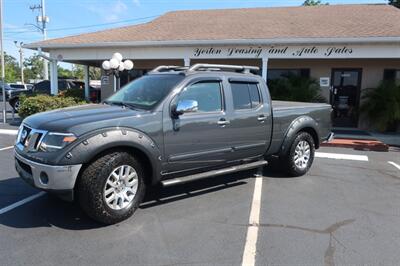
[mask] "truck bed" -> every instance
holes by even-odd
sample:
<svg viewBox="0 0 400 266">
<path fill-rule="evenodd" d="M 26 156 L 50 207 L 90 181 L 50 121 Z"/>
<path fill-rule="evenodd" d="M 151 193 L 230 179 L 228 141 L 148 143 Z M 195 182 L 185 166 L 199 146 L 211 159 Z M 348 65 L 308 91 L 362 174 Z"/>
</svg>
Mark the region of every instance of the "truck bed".
<svg viewBox="0 0 400 266">
<path fill-rule="evenodd" d="M 324 103 L 312 103 L 300 102 L 278 101 L 272 101 L 273 117 L 273 131 L 271 144 L 268 154 L 275 154 L 278 152 L 282 145 L 284 138 L 289 127 L 294 120 L 299 117 L 305 115 L 312 117 L 319 125 L 320 132 L 316 132 L 321 140 L 322 139 L 328 136 L 330 132 L 328 131 L 331 127 L 331 121 L 330 117 L 332 108 L 331 105 Z M 326 128 L 326 132 L 324 131 Z"/>
</svg>

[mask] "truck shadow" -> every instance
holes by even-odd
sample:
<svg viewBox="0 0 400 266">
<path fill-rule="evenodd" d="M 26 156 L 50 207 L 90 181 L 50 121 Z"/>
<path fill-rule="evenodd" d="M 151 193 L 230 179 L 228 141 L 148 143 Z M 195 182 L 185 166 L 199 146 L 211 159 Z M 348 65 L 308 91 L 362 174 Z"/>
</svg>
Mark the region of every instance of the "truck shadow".
<svg viewBox="0 0 400 266">
<path fill-rule="evenodd" d="M 89 219 L 76 203 L 65 202 L 49 194 L 45 195 L 7 212 L 0 215 L 0 224 L 12 228 L 25 228 L 56 227 L 68 230 L 87 230 L 99 228 L 107 226 Z M 246 184 L 249 182 L 245 179 L 251 178 L 254 174 L 254 170 L 245 172 L 210 178 L 189 183 L 165 188 L 155 187 L 148 188 L 143 202 L 139 209 L 146 209 L 164 204 L 187 199 L 193 197 Z M 17 177 L 4 180 L 0 180 L 0 189 L 10 187 L 12 184 L 24 182 Z M 30 195 L 27 195 L 17 200 L 22 200 Z M 0 195 L 0 198 L 8 196 L 6 195 Z"/>
</svg>

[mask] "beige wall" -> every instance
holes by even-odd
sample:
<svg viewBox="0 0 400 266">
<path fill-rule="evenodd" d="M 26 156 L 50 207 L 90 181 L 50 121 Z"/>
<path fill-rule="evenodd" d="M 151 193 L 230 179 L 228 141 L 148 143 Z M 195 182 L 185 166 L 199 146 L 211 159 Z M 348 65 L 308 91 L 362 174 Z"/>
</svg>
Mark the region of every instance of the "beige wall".
<svg viewBox="0 0 400 266">
<path fill-rule="evenodd" d="M 362 70 L 361 89 L 362 90 L 366 88 L 375 88 L 383 78 L 384 69 L 389 68 L 395 68 L 400 69 L 400 59 L 352 59 L 330 60 L 299 60 L 293 59 L 291 60 L 269 60 L 268 64 L 268 68 L 309 68 L 311 77 L 318 79 L 321 77 L 327 77 L 331 78 L 331 74 L 332 68 L 357 68 Z M 326 98 L 329 98 L 329 88 L 326 87 L 321 89 L 323 94 Z"/>
</svg>

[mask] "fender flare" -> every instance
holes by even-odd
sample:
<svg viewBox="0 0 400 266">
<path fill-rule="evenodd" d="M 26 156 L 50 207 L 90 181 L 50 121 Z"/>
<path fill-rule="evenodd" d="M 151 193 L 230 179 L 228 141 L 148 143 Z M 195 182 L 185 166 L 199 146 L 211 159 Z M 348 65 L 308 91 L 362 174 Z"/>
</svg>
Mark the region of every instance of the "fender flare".
<svg viewBox="0 0 400 266">
<path fill-rule="evenodd" d="M 319 143 L 318 124 L 314 119 L 308 116 L 301 116 L 297 118 L 296 118 L 290 125 L 287 130 L 280 149 L 279 156 L 285 155 L 288 152 L 295 137 L 298 132 L 306 128 L 310 128 L 315 132 L 316 136 L 313 136 L 315 142 L 316 139 L 317 141 L 315 144 L 317 148 L 319 147 Z"/>
<path fill-rule="evenodd" d="M 151 166 L 150 166 L 152 174 L 151 179 L 151 183 L 157 183 L 159 180 L 161 165 L 161 152 L 154 141 L 148 136 L 142 132 L 131 128 L 123 128 L 119 127 L 117 128 L 104 128 L 79 137 L 77 142 L 64 152 L 58 161 L 59 164 L 63 165 L 80 164 L 84 164 L 89 162 L 99 154 L 109 149 L 120 147 L 136 149 L 143 153 L 150 162 Z"/>
</svg>

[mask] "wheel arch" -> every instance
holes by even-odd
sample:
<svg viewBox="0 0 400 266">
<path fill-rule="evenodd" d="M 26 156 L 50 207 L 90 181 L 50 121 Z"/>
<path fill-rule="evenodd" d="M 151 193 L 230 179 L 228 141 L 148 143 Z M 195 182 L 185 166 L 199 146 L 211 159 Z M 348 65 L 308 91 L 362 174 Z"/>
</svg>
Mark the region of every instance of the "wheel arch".
<svg viewBox="0 0 400 266">
<path fill-rule="evenodd" d="M 151 184 L 159 183 L 161 163 L 161 152 L 155 143 L 150 137 L 139 131 L 133 129 L 119 128 L 111 128 L 113 129 L 102 130 L 83 137 L 78 138 L 81 140 L 62 155 L 59 164 L 83 164 L 78 177 L 79 178 L 84 169 L 93 161 L 107 153 L 117 150 L 126 151 L 135 156 L 136 159 L 140 161 L 146 174 L 146 183 Z"/>
<path fill-rule="evenodd" d="M 319 147 L 319 136 L 317 128 L 318 128 L 318 124 L 314 119 L 309 116 L 300 116 L 291 123 L 286 133 L 280 150 L 279 155 L 284 155 L 288 152 L 295 137 L 299 132 L 305 132 L 309 133 L 312 137 L 314 141 L 315 147 L 317 150 Z"/>
<path fill-rule="evenodd" d="M 79 172 L 78 177 L 79 178 L 84 170 L 94 161 L 103 156 L 110 153 L 118 151 L 122 152 L 126 152 L 132 155 L 135 159 L 139 161 L 143 167 L 143 171 L 145 172 L 145 184 L 152 184 L 156 183 L 156 181 L 153 164 L 148 155 L 141 149 L 137 147 L 125 145 L 119 145 L 117 146 L 105 149 L 92 156 L 87 162 L 83 163 L 82 167 Z"/>
</svg>

